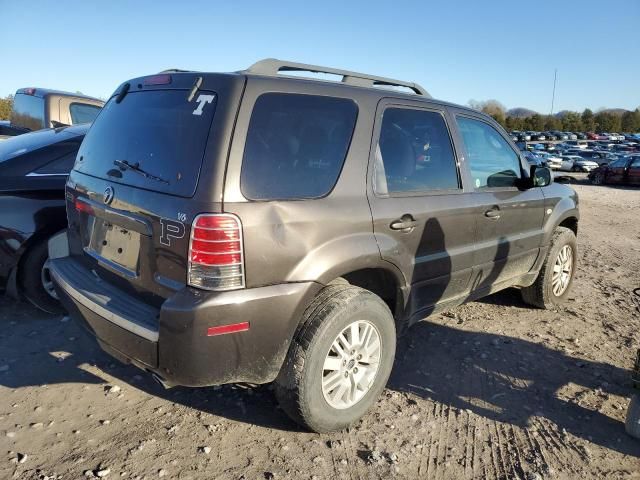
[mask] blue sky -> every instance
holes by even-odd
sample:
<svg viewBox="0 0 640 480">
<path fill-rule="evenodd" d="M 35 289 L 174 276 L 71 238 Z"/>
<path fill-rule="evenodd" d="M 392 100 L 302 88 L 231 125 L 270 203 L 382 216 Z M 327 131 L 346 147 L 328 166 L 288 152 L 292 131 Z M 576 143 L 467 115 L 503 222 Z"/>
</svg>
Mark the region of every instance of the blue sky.
<svg viewBox="0 0 640 480">
<path fill-rule="evenodd" d="M 262 58 L 273 57 L 325 65 L 415 81 L 423 85 L 434 97 L 458 103 L 495 98 L 508 107 L 528 107 L 547 114 L 550 109 L 554 67 L 558 69 L 555 110 L 612 107 L 633 109 L 640 106 L 640 0 L 567 0 L 522 2 L 497 0 L 350 1 L 219 1 L 29 1 L 0 0 L 0 97 L 14 92 L 18 87 L 37 86 L 76 91 L 107 98 L 122 80 L 172 67 L 209 71 L 231 71 L 241 69 Z"/>
</svg>

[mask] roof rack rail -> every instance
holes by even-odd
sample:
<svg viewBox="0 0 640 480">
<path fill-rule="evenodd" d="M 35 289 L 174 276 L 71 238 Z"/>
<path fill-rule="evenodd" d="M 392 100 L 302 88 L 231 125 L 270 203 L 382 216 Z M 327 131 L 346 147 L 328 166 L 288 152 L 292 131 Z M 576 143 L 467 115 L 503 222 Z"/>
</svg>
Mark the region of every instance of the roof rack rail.
<svg viewBox="0 0 640 480">
<path fill-rule="evenodd" d="M 333 68 L 307 64 L 286 61 L 270 58 L 258 61 L 243 72 L 247 73 L 271 76 L 276 76 L 281 72 L 306 72 L 330 74 L 342 76 L 342 82 L 351 85 L 366 87 L 385 86 L 408 88 L 418 95 L 431 98 L 430 94 L 421 86 L 412 82 L 408 82 L 382 77 Z"/>
</svg>

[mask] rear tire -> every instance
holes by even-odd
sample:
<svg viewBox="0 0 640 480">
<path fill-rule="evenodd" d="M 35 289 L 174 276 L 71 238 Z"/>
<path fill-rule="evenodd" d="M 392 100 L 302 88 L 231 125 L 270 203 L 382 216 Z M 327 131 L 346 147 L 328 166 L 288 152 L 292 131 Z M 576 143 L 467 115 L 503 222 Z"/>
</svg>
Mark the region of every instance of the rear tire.
<svg viewBox="0 0 640 480">
<path fill-rule="evenodd" d="M 631 436 L 637 439 L 640 439 L 640 395 L 634 394 L 631 399 L 627 412 L 626 420 L 625 425 L 626 432 Z"/>
<path fill-rule="evenodd" d="M 284 411 L 295 421 L 306 428 L 319 433 L 341 430 L 352 424 L 362 417 L 379 396 L 386 384 L 392 368 L 396 349 L 396 335 L 394 319 L 388 307 L 378 296 L 367 290 L 346 284 L 326 286 L 305 311 L 300 327 L 290 346 L 287 357 L 275 384 L 276 397 Z"/>
<path fill-rule="evenodd" d="M 25 254 L 26 256 L 22 264 L 19 277 L 23 293 L 28 300 L 36 307 L 45 312 L 53 314 L 59 314 L 65 312 L 53 289 L 49 272 L 46 264 L 48 260 L 48 246 L 47 239 L 30 248 Z"/>
<path fill-rule="evenodd" d="M 571 288 L 575 274 L 577 255 L 577 244 L 576 237 L 573 231 L 564 227 L 557 227 L 554 233 L 550 247 L 538 276 L 532 286 L 521 288 L 521 295 L 525 303 L 544 309 L 549 309 L 563 303 L 566 299 Z M 569 257 L 571 263 L 566 263 Z"/>
</svg>

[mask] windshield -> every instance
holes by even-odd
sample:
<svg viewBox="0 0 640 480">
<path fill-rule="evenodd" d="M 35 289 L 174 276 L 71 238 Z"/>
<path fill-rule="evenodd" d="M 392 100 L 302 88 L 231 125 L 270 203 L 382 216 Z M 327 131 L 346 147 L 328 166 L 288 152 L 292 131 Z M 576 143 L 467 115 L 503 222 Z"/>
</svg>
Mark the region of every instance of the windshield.
<svg viewBox="0 0 640 480">
<path fill-rule="evenodd" d="M 129 93 L 117 104 L 115 96 L 104 106 L 79 150 L 75 170 L 115 182 L 186 197 L 194 195 L 196 185 L 216 104 L 216 95 L 211 92 L 200 91 L 194 100 L 188 101 L 189 92 L 185 90 L 153 90 Z M 136 167 L 130 169 L 125 164 Z"/>
</svg>

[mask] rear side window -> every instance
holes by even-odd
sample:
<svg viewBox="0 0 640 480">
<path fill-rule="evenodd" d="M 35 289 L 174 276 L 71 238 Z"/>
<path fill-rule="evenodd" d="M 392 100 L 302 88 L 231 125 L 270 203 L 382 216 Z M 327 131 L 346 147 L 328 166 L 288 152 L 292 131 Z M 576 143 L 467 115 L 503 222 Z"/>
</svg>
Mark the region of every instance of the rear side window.
<svg viewBox="0 0 640 480">
<path fill-rule="evenodd" d="M 479 120 L 458 116 L 457 121 L 467 152 L 467 158 L 475 188 L 514 187 L 521 175 L 521 167 L 519 157 L 497 130 L 487 123 Z"/>
<path fill-rule="evenodd" d="M 24 94 L 16 94 L 14 98 L 13 109 L 11 116 L 11 124 L 33 130 L 37 130 L 45 128 L 44 107 L 44 99 L 30 95 Z"/>
<path fill-rule="evenodd" d="M 381 194 L 455 189 L 460 188 L 455 158 L 450 137 L 443 116 L 437 112 L 404 108 L 387 108 L 384 112 L 376 156 L 376 192 Z M 383 176 L 386 180 L 386 191 L 381 181 Z"/>
<path fill-rule="evenodd" d="M 69 108 L 72 124 L 77 124 L 88 123 L 93 122 L 96 117 L 102 108 L 92 105 L 85 104 L 79 103 L 71 103 Z"/>
<path fill-rule="evenodd" d="M 344 162 L 353 132 L 357 115 L 357 105 L 351 100 L 338 98 L 295 94 L 267 93 L 257 99 L 251 118 L 245 148 L 241 173 L 241 190 L 247 199 L 258 200 L 319 198 L 328 194 L 336 183 Z"/>
<path fill-rule="evenodd" d="M 72 169 L 76 158 L 77 148 L 59 158 L 50 162 L 36 170 L 34 173 L 40 175 L 67 175 Z"/>
</svg>

